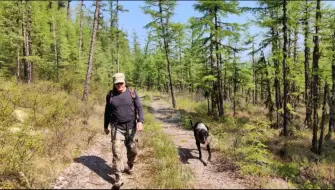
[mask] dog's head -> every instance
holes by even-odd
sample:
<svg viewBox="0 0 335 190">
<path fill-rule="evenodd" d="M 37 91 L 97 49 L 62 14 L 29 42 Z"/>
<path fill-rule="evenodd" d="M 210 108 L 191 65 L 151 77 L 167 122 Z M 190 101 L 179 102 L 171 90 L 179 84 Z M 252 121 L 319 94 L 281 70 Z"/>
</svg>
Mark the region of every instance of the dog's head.
<svg viewBox="0 0 335 190">
<path fill-rule="evenodd" d="M 209 144 L 210 140 L 209 134 L 208 130 L 204 130 L 202 129 L 198 132 L 201 134 L 200 137 L 201 142 L 200 140 L 201 143 L 206 145 Z"/>
<path fill-rule="evenodd" d="M 207 127 L 204 123 L 198 122 L 193 125 L 192 126 L 192 121 L 190 121 L 191 123 L 192 129 L 195 131 L 196 137 L 200 142 L 201 144 L 205 144 L 206 145 L 210 143 L 210 137 L 208 125 Z"/>
</svg>

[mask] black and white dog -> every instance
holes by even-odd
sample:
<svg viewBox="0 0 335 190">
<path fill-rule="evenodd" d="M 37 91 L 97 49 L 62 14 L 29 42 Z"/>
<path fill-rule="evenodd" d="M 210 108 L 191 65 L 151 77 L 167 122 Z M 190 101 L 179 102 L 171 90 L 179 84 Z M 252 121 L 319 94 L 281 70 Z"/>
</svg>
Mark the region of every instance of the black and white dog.
<svg viewBox="0 0 335 190">
<path fill-rule="evenodd" d="M 209 135 L 209 129 L 204 123 L 198 122 L 193 125 L 191 119 L 190 122 L 192 129 L 193 129 L 196 142 L 197 147 L 199 152 L 199 158 L 202 162 L 202 155 L 200 147 L 200 144 L 205 144 L 203 145 L 207 146 L 208 154 L 209 154 L 208 161 L 211 161 L 211 157 L 210 142 L 211 139 Z"/>
</svg>

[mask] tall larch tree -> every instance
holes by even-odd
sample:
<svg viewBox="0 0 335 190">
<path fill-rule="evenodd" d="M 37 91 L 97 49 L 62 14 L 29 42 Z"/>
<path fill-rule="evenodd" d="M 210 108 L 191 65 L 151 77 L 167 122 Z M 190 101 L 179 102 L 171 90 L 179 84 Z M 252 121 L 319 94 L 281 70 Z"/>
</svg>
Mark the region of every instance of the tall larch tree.
<svg viewBox="0 0 335 190">
<path fill-rule="evenodd" d="M 94 15 L 93 28 L 91 40 L 89 56 L 88 62 L 88 66 L 86 75 L 86 79 L 84 87 L 83 98 L 82 96 L 82 101 L 87 101 L 89 93 L 90 82 L 92 74 L 93 60 L 94 50 L 94 46 L 98 29 L 98 23 L 100 11 L 100 6 L 101 2 L 102 1 L 98 0 L 96 2 L 96 7 Z"/>
</svg>

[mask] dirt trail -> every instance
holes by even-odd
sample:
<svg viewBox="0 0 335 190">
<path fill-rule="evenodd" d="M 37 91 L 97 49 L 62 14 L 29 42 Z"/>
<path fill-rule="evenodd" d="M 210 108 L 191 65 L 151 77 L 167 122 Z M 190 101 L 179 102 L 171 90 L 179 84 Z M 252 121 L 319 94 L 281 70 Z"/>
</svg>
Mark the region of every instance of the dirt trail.
<svg viewBox="0 0 335 190">
<path fill-rule="evenodd" d="M 214 151 L 212 151 L 212 161 L 208 163 L 206 167 L 198 158 L 199 156 L 195 141 L 194 136 L 192 131 L 183 129 L 181 126 L 178 126 L 178 121 L 180 121 L 180 115 L 175 113 L 177 112 L 171 108 L 166 102 L 162 101 L 156 96 L 152 104 L 152 105 L 156 118 L 160 120 L 163 124 L 163 131 L 170 136 L 179 151 L 180 158 L 183 163 L 188 165 L 193 170 L 195 174 L 195 178 L 193 182 L 193 188 L 200 189 L 204 188 L 209 189 L 236 189 L 249 188 L 247 184 L 241 179 L 235 176 L 234 177 L 234 173 L 226 171 L 220 171 L 221 166 L 217 153 Z M 205 147 L 201 146 L 202 150 L 203 158 L 206 161 L 208 157 L 208 153 Z"/>
<path fill-rule="evenodd" d="M 195 140 L 192 131 L 186 130 L 179 126 L 180 116 L 177 112 L 169 107 L 168 103 L 159 99 L 159 97 L 155 97 L 151 106 L 157 119 L 162 122 L 164 132 L 170 136 L 179 151 L 180 159 L 183 163 L 189 166 L 195 174 L 195 178 L 192 182 L 194 188 L 199 189 L 203 188 L 210 189 L 232 189 L 249 188 L 256 187 L 250 181 L 237 177 L 236 173 L 226 168 L 223 163 L 215 149 L 212 152 L 212 161 L 206 167 L 198 158 L 198 152 L 195 144 Z M 114 175 L 112 171 L 112 156 L 110 135 L 98 134 L 93 139 L 92 146 L 80 156 L 76 158 L 72 164 L 60 175 L 52 186 L 55 189 L 110 189 L 114 180 Z M 124 174 L 124 180 L 125 184 L 122 189 L 148 188 L 150 185 L 146 179 L 151 176 L 146 172 L 150 170 L 150 161 L 144 159 L 147 150 L 140 149 L 136 166 L 136 172 L 132 175 Z M 206 149 L 202 146 L 203 159 L 207 161 L 208 154 Z M 280 180 L 278 187 L 285 188 Z M 124 156 L 126 159 L 126 154 L 124 150 Z M 124 164 L 126 167 L 126 160 Z"/>
<path fill-rule="evenodd" d="M 74 159 L 74 162 L 67 168 L 64 171 L 56 180 L 52 187 L 55 189 L 111 189 L 114 182 L 115 176 L 112 170 L 112 149 L 111 138 L 110 133 L 108 136 L 104 134 L 97 134 L 93 139 L 92 146 L 78 157 Z M 121 188 L 124 189 L 145 188 L 145 185 L 140 178 L 140 172 L 135 172 L 132 176 L 124 173 L 123 177 L 125 185 Z M 141 162 L 136 165 L 136 170 L 146 170 L 147 163 Z M 139 150 L 138 158 L 141 159 L 142 153 L 143 155 L 143 150 Z M 126 152 L 124 148 L 123 155 L 126 159 Z M 102 117 L 100 125 L 103 126 L 103 119 Z M 125 161 L 123 166 L 127 166 L 126 161 Z"/>
</svg>

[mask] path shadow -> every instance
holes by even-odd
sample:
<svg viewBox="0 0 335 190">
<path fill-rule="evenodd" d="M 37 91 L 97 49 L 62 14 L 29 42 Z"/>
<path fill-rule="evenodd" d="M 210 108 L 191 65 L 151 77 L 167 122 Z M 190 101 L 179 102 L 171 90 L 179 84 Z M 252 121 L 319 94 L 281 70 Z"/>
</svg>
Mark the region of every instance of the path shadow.
<svg viewBox="0 0 335 190">
<path fill-rule="evenodd" d="M 161 108 L 157 110 L 158 113 L 165 114 L 175 114 L 176 112 L 177 111 L 171 108 Z"/>
<path fill-rule="evenodd" d="M 204 166 L 207 166 L 207 163 L 201 159 L 199 159 L 199 157 L 194 156 L 192 153 L 193 150 L 198 150 L 196 149 L 191 149 L 179 147 L 178 149 L 179 157 L 180 155 L 180 160 L 185 164 L 189 164 L 188 160 L 191 159 L 197 159 L 201 161 Z"/>
<path fill-rule="evenodd" d="M 99 157 L 95 156 L 81 156 L 79 157 L 74 159 L 75 162 L 80 163 L 84 165 L 97 174 L 106 181 L 112 184 L 114 184 L 115 180 L 111 177 L 109 175 L 113 173 L 113 171 L 111 167 L 107 165 L 105 160 Z"/>
<path fill-rule="evenodd" d="M 161 108 L 156 110 L 156 112 L 162 115 L 163 116 L 158 117 L 156 116 L 157 119 L 164 122 L 169 123 L 174 123 L 172 124 L 180 122 L 180 118 L 176 117 L 173 116 L 176 116 L 177 112 L 177 111 L 171 108 Z"/>
</svg>

